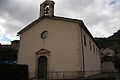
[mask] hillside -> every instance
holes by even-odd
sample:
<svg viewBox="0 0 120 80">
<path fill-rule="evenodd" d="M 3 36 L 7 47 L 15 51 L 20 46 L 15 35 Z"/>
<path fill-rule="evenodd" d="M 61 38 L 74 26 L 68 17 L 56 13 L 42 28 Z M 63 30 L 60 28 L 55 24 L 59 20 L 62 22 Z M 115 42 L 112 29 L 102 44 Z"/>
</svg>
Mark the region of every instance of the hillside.
<svg viewBox="0 0 120 80">
<path fill-rule="evenodd" d="M 116 46 L 120 48 L 120 30 L 119 30 L 111 36 L 107 38 L 95 38 L 96 41 L 100 47 L 101 48 L 105 48 L 103 49 L 108 48 L 114 48 Z"/>
</svg>

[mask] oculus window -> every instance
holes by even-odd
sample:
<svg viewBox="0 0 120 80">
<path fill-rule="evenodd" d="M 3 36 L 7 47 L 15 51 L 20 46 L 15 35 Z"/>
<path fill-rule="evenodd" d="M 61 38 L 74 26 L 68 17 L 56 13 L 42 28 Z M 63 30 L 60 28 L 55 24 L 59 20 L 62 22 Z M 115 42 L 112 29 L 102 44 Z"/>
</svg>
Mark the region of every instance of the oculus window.
<svg viewBox="0 0 120 80">
<path fill-rule="evenodd" d="M 48 36 L 48 31 L 43 31 L 41 34 L 41 38 L 44 39 L 46 39 Z"/>
</svg>

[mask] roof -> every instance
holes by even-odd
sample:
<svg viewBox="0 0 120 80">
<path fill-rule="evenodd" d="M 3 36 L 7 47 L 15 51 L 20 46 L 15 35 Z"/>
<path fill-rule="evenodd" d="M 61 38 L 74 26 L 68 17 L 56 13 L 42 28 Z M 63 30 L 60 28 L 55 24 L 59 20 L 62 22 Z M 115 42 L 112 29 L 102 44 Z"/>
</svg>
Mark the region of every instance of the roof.
<svg viewBox="0 0 120 80">
<path fill-rule="evenodd" d="M 53 17 L 47 16 L 43 16 L 41 17 L 40 17 L 36 20 L 34 21 L 30 24 L 17 33 L 19 35 L 26 31 L 27 30 L 35 25 L 41 21 L 46 18 L 48 19 L 59 20 L 73 22 L 78 23 L 81 27 L 82 25 L 82 27 L 88 34 L 92 39 L 99 48 L 99 46 L 98 45 L 91 34 L 88 30 L 84 24 L 82 20 L 74 19 L 62 17 L 54 16 Z"/>
<path fill-rule="evenodd" d="M 10 41 L 13 42 L 19 42 L 21 40 L 12 40 L 14 41 Z"/>
</svg>

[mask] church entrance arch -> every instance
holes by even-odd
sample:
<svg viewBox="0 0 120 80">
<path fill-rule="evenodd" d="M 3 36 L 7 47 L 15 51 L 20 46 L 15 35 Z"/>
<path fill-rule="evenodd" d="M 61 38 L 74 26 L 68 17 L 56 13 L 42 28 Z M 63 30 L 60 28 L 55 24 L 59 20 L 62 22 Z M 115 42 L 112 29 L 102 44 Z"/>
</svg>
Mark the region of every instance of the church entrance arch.
<svg viewBox="0 0 120 80">
<path fill-rule="evenodd" d="M 46 78 L 47 77 L 47 73 L 46 75 L 47 71 L 47 57 L 45 56 L 40 56 L 38 59 L 38 78 Z"/>
<path fill-rule="evenodd" d="M 50 66 L 49 68 L 50 64 L 50 51 L 46 49 L 43 48 L 39 50 L 36 52 L 36 69 L 34 70 L 36 70 L 35 74 L 36 72 L 36 77 L 40 79 L 41 78 L 47 78 L 47 71 L 49 71 Z"/>
</svg>

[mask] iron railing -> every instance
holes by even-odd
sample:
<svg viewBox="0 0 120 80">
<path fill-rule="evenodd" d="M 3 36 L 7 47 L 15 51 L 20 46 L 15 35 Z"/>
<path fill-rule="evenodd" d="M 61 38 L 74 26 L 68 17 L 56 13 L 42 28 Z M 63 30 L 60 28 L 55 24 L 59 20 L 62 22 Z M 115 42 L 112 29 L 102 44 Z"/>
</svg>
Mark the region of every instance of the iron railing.
<svg viewBox="0 0 120 80">
<path fill-rule="evenodd" d="M 42 80 L 40 79 L 47 80 L 120 80 L 120 73 L 116 72 L 107 72 L 93 71 L 84 71 L 86 72 L 80 71 L 56 71 L 52 72 L 42 73 L 42 76 L 37 78 L 37 80 Z"/>
<path fill-rule="evenodd" d="M 84 76 L 84 73 L 81 71 L 64 71 L 60 72 L 62 71 L 59 71 L 55 72 L 49 72 L 44 75 L 48 75 L 45 77 L 48 79 L 76 79 L 80 78 Z"/>
</svg>

